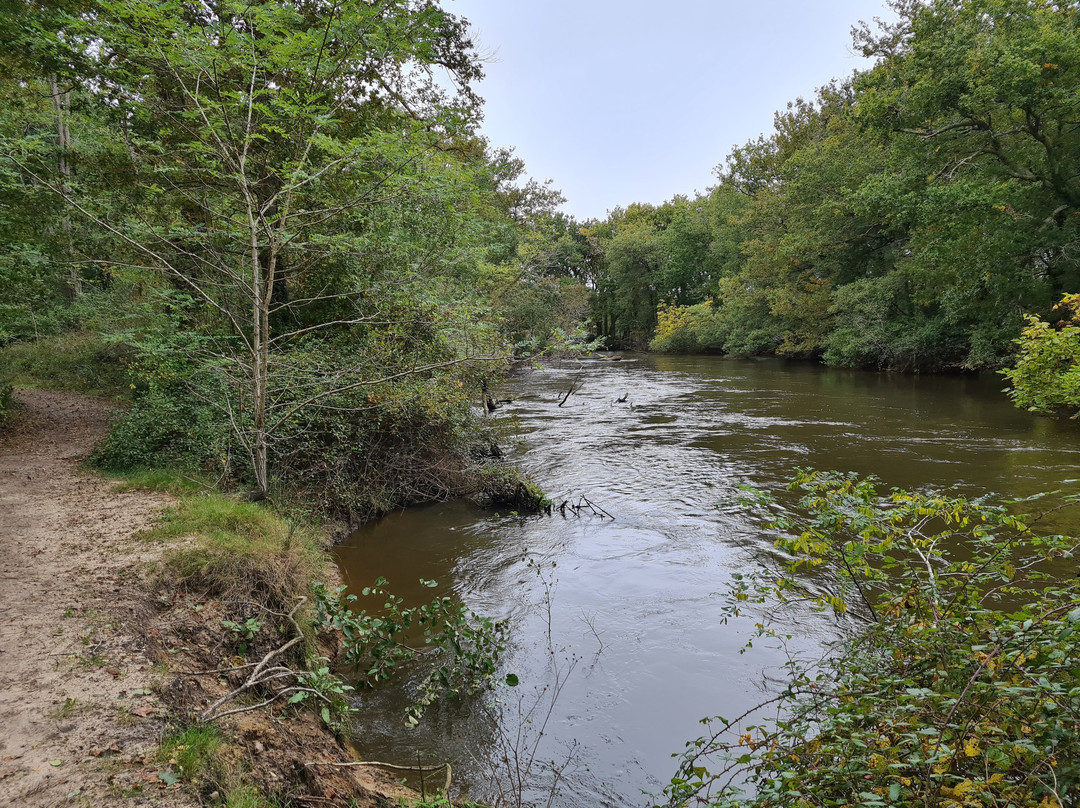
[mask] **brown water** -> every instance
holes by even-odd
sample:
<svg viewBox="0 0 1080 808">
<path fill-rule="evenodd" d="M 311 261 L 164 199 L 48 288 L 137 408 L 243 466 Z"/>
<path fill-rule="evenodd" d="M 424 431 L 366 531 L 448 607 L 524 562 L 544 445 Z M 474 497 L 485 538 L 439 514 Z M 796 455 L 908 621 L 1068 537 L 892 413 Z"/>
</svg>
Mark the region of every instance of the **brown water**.
<svg viewBox="0 0 1080 808">
<path fill-rule="evenodd" d="M 650 805 L 643 792 L 658 793 L 675 769 L 671 756 L 703 730 L 698 721 L 708 715 L 736 715 L 774 689 L 782 652 L 760 644 L 746 654 L 738 653 L 752 630 L 750 622 L 721 624 L 722 591 L 731 573 L 747 566 L 753 553 L 769 544 L 739 508 L 717 504 L 737 494 L 740 483 L 780 493 L 796 465 L 877 474 L 887 485 L 917 488 L 956 485 L 967 494 L 994 492 L 1017 496 L 1063 486 L 1076 491 L 1080 468 L 1080 423 L 1039 418 L 1011 408 L 996 377 L 913 377 L 835 370 L 804 363 L 648 356 L 616 362 L 588 361 L 520 373 L 502 393 L 517 400 L 497 414 L 516 435 L 514 457 L 557 502 L 586 496 L 613 516 L 500 517 L 457 502 L 400 512 L 363 528 L 338 550 L 340 566 L 350 586 L 362 587 L 381 574 L 412 603 L 432 594 L 417 583 L 419 577 L 436 579 L 480 613 L 511 620 L 512 631 L 506 669 L 520 675 L 521 686 L 501 691 L 498 702 L 481 700 L 433 712 L 419 730 L 401 726 L 408 685 L 362 693 L 357 732 L 361 752 L 381 760 L 416 761 L 416 755 L 453 762 L 456 782 L 478 799 L 493 796 L 483 762 L 528 752 L 549 706 L 552 714 L 537 748 L 533 797 L 545 805 L 551 770 L 540 763 L 570 758 L 552 806 Z M 841 629 L 816 614 L 792 614 L 789 627 L 797 647 L 809 652 Z M 563 675 L 576 658 L 559 697 L 552 705 L 553 659 Z M 539 707 L 517 743 L 519 703 Z M 1062 513 L 1051 526 L 1074 533 L 1075 514 Z M 557 405 L 572 382 L 582 386 L 561 408 Z"/>
</svg>

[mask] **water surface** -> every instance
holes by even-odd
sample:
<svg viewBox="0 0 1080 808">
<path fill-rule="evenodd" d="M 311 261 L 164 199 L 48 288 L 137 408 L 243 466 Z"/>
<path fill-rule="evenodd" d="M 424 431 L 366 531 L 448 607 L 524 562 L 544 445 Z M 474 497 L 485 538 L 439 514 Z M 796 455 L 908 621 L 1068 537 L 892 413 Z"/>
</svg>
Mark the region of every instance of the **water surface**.
<svg viewBox="0 0 1080 808">
<path fill-rule="evenodd" d="M 649 805 L 645 792 L 658 793 L 675 769 L 671 756 L 702 731 L 698 720 L 708 715 L 735 716 L 773 690 L 782 653 L 760 644 L 747 654 L 738 653 L 753 630 L 748 622 L 722 623 L 723 591 L 731 573 L 747 567 L 770 544 L 741 509 L 727 504 L 744 484 L 780 494 L 796 466 L 877 474 L 886 485 L 913 488 L 957 486 L 965 493 L 1034 494 L 1080 476 L 1080 424 L 1033 416 L 1010 407 L 997 378 L 900 376 L 828 369 L 814 364 L 645 355 L 617 361 L 584 361 L 519 372 L 500 394 L 515 400 L 497 413 L 507 426 L 513 457 L 558 503 L 587 498 L 615 518 L 591 514 L 521 518 L 485 512 L 459 502 L 399 512 L 363 528 L 338 550 L 347 583 L 358 589 L 381 575 L 412 603 L 432 595 L 417 579 L 434 578 L 480 613 L 512 621 L 507 670 L 519 674 L 521 686 L 503 692 L 501 706 L 475 702 L 437 711 L 417 730 L 403 730 L 400 718 L 407 704 L 402 687 L 364 694 L 357 731 L 361 751 L 383 760 L 415 761 L 416 755 L 453 762 L 456 780 L 476 798 L 492 797 L 484 761 L 529 757 L 545 714 L 551 712 L 534 758 L 567 764 L 554 806 Z M 821 616 L 793 613 L 788 626 L 797 647 L 809 651 L 839 630 Z M 1073 531 L 1072 516 L 1060 514 L 1054 528 Z M 537 709 L 519 736 L 519 711 Z M 581 388 L 558 406 L 571 384 Z M 538 765 L 540 790 L 549 783 Z"/>
</svg>

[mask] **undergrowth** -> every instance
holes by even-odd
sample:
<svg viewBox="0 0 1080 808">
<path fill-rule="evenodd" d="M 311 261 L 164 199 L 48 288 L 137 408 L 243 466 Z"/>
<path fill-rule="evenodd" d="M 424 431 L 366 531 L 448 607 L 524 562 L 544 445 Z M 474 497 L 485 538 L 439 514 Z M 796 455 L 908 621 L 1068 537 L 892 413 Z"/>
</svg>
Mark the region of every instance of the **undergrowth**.
<svg viewBox="0 0 1080 808">
<path fill-rule="evenodd" d="M 250 771 L 250 764 L 239 749 L 230 749 L 228 740 L 222 732 L 215 727 L 194 726 L 179 729 L 163 737 L 158 750 L 158 761 L 169 768 L 158 776 L 167 782 L 174 781 L 182 783 L 199 797 L 201 804 L 224 808 L 276 808 L 280 803 L 264 796 L 258 788 L 246 781 Z M 226 750 L 236 754 L 223 754 Z"/>
<path fill-rule="evenodd" d="M 84 393 L 92 395 L 120 398 L 128 396 L 131 390 L 131 380 L 127 363 L 132 359 L 130 350 L 123 345 L 106 343 L 98 334 L 81 331 L 73 331 L 32 341 L 8 344 L 0 352 L 0 387 L 6 385 Z"/>
</svg>

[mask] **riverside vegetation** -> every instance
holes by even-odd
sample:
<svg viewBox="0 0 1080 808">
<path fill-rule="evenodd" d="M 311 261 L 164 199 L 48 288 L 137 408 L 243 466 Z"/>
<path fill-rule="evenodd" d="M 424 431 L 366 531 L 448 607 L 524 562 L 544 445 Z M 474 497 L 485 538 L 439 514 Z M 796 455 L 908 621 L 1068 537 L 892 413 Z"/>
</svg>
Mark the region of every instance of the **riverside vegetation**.
<svg viewBox="0 0 1080 808">
<path fill-rule="evenodd" d="M 127 408 L 91 461 L 100 468 L 182 497 L 151 536 L 170 543 L 160 597 L 198 592 L 237 665 L 198 659 L 227 685 L 203 683 L 196 695 L 214 708 L 184 719 L 162 745 L 163 760 L 211 804 L 259 806 L 290 798 L 287 786 L 211 762 L 229 733 L 207 726 L 235 707 L 316 705 L 315 717 L 332 727 L 349 700 L 317 625 L 344 635 L 350 660 L 376 680 L 410 657 L 400 632 L 422 622 L 457 664 L 436 667 L 413 718 L 435 697 L 498 684 L 499 628 L 443 599 L 413 612 L 385 593 L 386 615 L 352 614 L 328 581 L 320 519 L 352 524 L 392 507 L 462 494 L 515 503 L 534 491 L 493 457 L 495 437 L 474 408 L 510 358 L 598 346 L 822 358 L 832 364 L 913 371 L 1004 368 L 1016 404 L 1039 411 L 1080 410 L 1077 254 L 1080 9 L 1039 0 L 895 0 L 896 24 L 857 29 L 856 42 L 877 65 L 777 114 L 775 132 L 732 152 L 708 195 L 616 209 L 603 221 L 578 222 L 556 211 L 562 197 L 551 186 L 525 180 L 522 161 L 478 136 L 480 64 L 466 21 L 428 0 L 310 3 L 70 0 L 38 5 L 15 0 L 0 7 L 0 339 L 5 344 L 0 412 L 11 412 L 11 385 L 56 385 L 120 398 Z M 1076 806 L 1078 798 L 1074 630 L 1080 616 L 1073 580 L 1055 577 L 1042 562 L 1071 556 L 1072 539 L 1042 536 L 1006 505 L 904 491 L 880 494 L 871 481 L 805 472 L 804 522 L 784 514 L 768 523 L 799 537 L 780 541 L 793 566 L 772 579 L 769 592 L 810 598 L 864 625 L 815 671 L 795 666 L 776 723 L 726 722 L 687 749 L 667 795 L 671 804 L 896 804 Z M 839 589 L 808 592 L 795 571 L 825 563 Z M 762 592 L 744 577 L 733 592 L 733 613 Z M 969 555 L 951 558 L 942 537 L 963 537 Z M 189 608 L 190 633 L 210 631 Z"/>
</svg>

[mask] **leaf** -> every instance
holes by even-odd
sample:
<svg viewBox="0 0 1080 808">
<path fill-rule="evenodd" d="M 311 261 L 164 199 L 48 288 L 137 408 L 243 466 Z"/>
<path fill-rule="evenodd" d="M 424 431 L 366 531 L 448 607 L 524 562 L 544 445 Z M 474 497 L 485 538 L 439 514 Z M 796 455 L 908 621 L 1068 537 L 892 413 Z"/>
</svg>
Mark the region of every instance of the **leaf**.
<svg viewBox="0 0 1080 808">
<path fill-rule="evenodd" d="M 519 677 L 515 674 L 511 673 L 506 675 L 505 680 L 506 684 L 511 687 L 516 687 L 519 683 Z"/>
<path fill-rule="evenodd" d="M 175 785 L 179 781 L 179 777 L 175 773 L 168 771 L 159 771 L 157 774 L 157 779 L 162 782 L 167 786 Z"/>
</svg>

